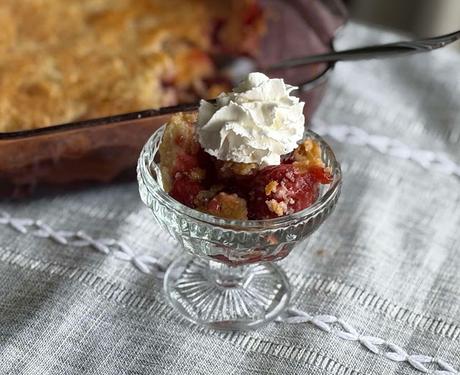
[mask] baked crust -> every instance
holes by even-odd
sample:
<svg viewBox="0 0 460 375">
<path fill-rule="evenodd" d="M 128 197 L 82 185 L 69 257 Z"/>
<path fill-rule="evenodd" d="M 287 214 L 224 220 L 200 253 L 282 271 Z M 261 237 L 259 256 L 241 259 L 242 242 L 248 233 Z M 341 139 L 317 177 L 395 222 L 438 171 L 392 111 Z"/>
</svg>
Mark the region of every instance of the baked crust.
<svg viewBox="0 0 460 375">
<path fill-rule="evenodd" d="M 0 5 L 0 22 L 2 29 L 0 36 L 0 131 L 22 130 L 170 105 L 212 95 L 224 88 L 221 83 L 210 85 L 217 73 L 211 55 L 224 51 L 229 54 L 252 53 L 263 30 L 263 20 L 256 0 L 135 0 L 86 0 L 74 1 L 36 0 L 1 0 Z"/>
</svg>

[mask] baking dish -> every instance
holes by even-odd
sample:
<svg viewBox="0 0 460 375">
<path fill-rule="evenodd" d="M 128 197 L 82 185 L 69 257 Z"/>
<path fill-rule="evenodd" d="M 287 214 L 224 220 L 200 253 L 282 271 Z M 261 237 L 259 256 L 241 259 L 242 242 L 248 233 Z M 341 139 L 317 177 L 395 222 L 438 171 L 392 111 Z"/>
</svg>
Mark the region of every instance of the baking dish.
<svg viewBox="0 0 460 375">
<path fill-rule="evenodd" d="M 0 198 L 20 198 L 31 194 L 73 188 L 96 183 L 106 183 L 134 177 L 136 161 L 142 146 L 151 134 L 166 121 L 171 113 L 196 109 L 196 104 L 184 104 L 176 106 L 145 110 L 131 113 L 16 132 L 0 133 Z M 267 28 L 257 60 L 265 65 L 296 56 L 326 52 L 332 49 L 333 38 L 336 31 L 345 21 L 346 15 L 340 0 L 267 0 L 262 2 L 267 18 Z M 298 68 L 288 71 L 276 72 L 276 76 L 283 77 L 288 83 L 302 86 L 303 90 L 299 94 L 306 103 L 306 115 L 309 119 L 319 103 L 324 92 L 327 74 L 333 67 L 322 64 L 305 68 Z"/>
</svg>

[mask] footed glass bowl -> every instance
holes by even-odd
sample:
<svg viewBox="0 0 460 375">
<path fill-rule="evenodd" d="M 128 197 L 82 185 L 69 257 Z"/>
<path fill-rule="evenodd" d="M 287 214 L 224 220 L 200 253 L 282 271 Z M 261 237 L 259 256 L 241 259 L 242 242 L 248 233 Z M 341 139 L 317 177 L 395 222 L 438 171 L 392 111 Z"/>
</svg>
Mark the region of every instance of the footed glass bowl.
<svg viewBox="0 0 460 375">
<path fill-rule="evenodd" d="M 148 140 L 141 153 L 137 168 L 140 195 L 143 201 L 151 210 L 158 223 L 180 243 L 186 252 L 169 266 L 164 279 L 164 289 L 169 302 L 186 318 L 195 323 L 218 329 L 239 330 L 256 328 L 276 318 L 287 305 L 290 297 L 290 286 L 284 272 L 274 262 L 287 256 L 294 247 L 313 233 L 332 212 L 340 194 L 341 182 L 341 170 L 332 150 L 319 136 L 310 131 L 306 131 L 305 138 L 313 138 L 321 143 L 323 162 L 332 169 L 333 179 L 332 184 L 322 186 L 318 200 L 312 206 L 296 213 L 278 218 L 265 220 L 231 220 L 223 219 L 194 210 L 176 201 L 163 190 L 159 164 L 158 149 L 162 138 L 163 126 Z"/>
</svg>

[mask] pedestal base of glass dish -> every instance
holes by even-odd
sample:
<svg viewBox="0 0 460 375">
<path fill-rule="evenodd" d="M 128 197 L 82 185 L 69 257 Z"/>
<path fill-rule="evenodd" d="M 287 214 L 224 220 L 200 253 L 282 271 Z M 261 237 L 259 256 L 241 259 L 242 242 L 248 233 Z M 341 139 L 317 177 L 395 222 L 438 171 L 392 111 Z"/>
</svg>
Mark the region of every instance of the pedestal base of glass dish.
<svg viewBox="0 0 460 375">
<path fill-rule="evenodd" d="M 214 261 L 209 261 L 196 257 L 185 255 L 173 262 L 167 270 L 164 281 L 165 292 L 170 303 L 189 321 L 215 329 L 228 330 L 244 330 L 257 328 L 275 319 L 286 307 L 290 298 L 290 286 L 285 274 L 279 267 L 271 263 L 262 263 L 233 267 Z"/>
</svg>

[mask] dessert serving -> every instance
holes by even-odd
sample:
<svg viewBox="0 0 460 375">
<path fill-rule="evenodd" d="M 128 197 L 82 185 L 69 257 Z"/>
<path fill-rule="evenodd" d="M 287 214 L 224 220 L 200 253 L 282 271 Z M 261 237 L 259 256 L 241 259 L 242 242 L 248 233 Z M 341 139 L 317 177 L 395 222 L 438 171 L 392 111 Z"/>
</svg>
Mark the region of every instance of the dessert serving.
<svg viewBox="0 0 460 375">
<path fill-rule="evenodd" d="M 341 180 L 340 167 L 330 147 L 315 133 L 305 128 L 302 102 L 291 93 L 295 89 L 280 79 L 271 79 L 260 73 L 252 73 L 230 93 L 222 93 L 212 102 L 201 101 L 198 113 L 178 113 L 167 124 L 153 134 L 142 150 L 138 163 L 139 195 L 152 212 L 156 220 L 187 252 L 169 265 L 164 278 L 165 296 L 181 316 L 195 323 L 218 329 L 238 330 L 255 328 L 276 318 L 287 305 L 290 297 L 290 286 L 283 270 L 272 262 L 287 256 L 293 248 L 311 235 L 331 215 L 340 194 Z"/>
<path fill-rule="evenodd" d="M 0 8 L 0 133 L 29 129 L 195 101 L 202 97 L 213 97 L 229 86 L 221 76 L 215 62 L 218 57 L 247 55 L 255 53 L 264 28 L 263 14 L 257 0 L 135 0 L 86 0 L 76 1 L 32 0 L 1 0 Z"/>
<path fill-rule="evenodd" d="M 164 189 L 173 198 L 185 205 L 203 212 L 228 219 L 270 219 L 294 213 L 311 206 L 318 197 L 320 185 L 332 183 L 331 171 L 325 165 L 321 157 L 321 147 L 316 140 L 309 138 L 302 140 L 305 128 L 302 102 L 290 93 L 296 88 L 284 83 L 282 79 L 270 79 L 262 73 L 252 73 L 231 92 L 219 95 L 215 103 L 202 101 L 198 113 L 181 113 L 173 116 L 166 125 L 159 150 L 161 175 Z"/>
<path fill-rule="evenodd" d="M 241 330 L 255 328 L 276 318 L 287 305 L 290 297 L 290 286 L 283 270 L 272 262 L 287 256 L 294 247 L 312 234 L 331 215 L 340 194 L 341 180 L 340 167 L 331 149 L 318 135 L 306 129 L 302 102 L 291 93 L 296 88 L 286 84 L 282 79 L 271 79 L 260 73 L 252 73 L 230 93 L 222 93 L 212 102 L 201 101 L 198 113 L 178 113 L 167 124 L 153 134 L 142 150 L 138 163 L 139 192 L 143 201 L 151 210 L 157 222 L 187 251 L 169 266 L 164 277 L 165 296 L 181 316 L 195 323 L 219 329 Z"/>
</svg>

